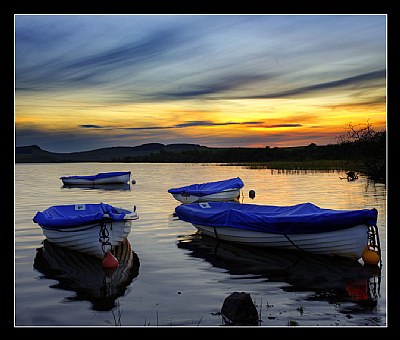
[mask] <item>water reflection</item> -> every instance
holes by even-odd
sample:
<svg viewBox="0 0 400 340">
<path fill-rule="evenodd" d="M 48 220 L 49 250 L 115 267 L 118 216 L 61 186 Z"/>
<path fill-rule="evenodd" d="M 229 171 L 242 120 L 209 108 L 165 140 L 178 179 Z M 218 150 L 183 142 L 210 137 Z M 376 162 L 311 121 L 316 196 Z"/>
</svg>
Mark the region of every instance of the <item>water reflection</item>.
<svg viewBox="0 0 400 340">
<path fill-rule="evenodd" d="M 337 305 L 340 312 L 344 313 L 357 312 L 361 310 L 372 310 L 376 308 L 380 292 L 381 269 L 377 266 L 363 266 L 360 262 L 342 258 L 334 258 L 322 255 L 313 255 L 296 251 L 259 248 L 239 245 L 235 245 L 202 235 L 198 233 L 180 238 L 177 244 L 179 248 L 190 250 L 189 256 L 206 260 L 214 266 L 227 270 L 230 275 L 234 275 L 236 279 L 263 278 L 269 282 L 284 282 L 290 284 L 280 287 L 284 292 L 312 292 L 308 300 L 326 301 Z M 355 302 L 350 306 L 346 305 L 345 309 L 340 310 L 342 302 Z"/>
<path fill-rule="evenodd" d="M 111 190 L 119 190 L 123 191 L 132 189 L 131 188 L 130 183 L 116 183 L 112 184 L 83 184 L 78 185 L 70 184 L 66 184 L 62 185 L 63 190 L 64 189 L 72 189 L 76 188 L 81 189 L 90 189 Z"/>
<path fill-rule="evenodd" d="M 91 301 L 93 310 L 108 311 L 115 307 L 115 300 L 124 294 L 127 288 L 139 273 L 140 262 L 136 253 L 132 251 L 129 241 L 126 239 L 118 246 L 114 248 L 114 256 L 119 260 L 119 265 L 115 271 L 111 273 L 106 273 L 101 266 L 102 259 L 90 255 L 59 246 L 45 239 L 42 243 L 42 247 L 37 249 L 36 258 L 35 256 L 33 267 L 44 275 L 45 278 L 58 280 L 59 284 L 49 286 L 51 287 L 76 292 L 76 296 L 67 298 L 68 301 Z"/>
</svg>

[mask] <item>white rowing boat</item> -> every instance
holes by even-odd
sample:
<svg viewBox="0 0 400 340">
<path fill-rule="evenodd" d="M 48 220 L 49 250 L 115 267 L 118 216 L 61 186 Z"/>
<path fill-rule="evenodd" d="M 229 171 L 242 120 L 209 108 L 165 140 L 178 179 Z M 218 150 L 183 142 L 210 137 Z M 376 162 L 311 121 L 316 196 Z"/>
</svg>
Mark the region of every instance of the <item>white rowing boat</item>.
<svg viewBox="0 0 400 340">
<path fill-rule="evenodd" d="M 299 204 L 292 206 L 274 206 L 250 204 L 241 204 L 233 202 L 204 202 L 191 204 L 181 205 L 175 208 L 176 215 L 182 220 L 190 223 L 204 234 L 220 240 L 260 247 L 270 247 L 284 249 L 295 249 L 311 253 L 338 256 L 354 259 L 360 259 L 367 247 L 378 247 L 379 243 L 378 230 L 376 226 L 377 218 L 377 209 L 346 210 L 322 209 L 310 203 Z"/>
<path fill-rule="evenodd" d="M 240 191 L 244 184 L 242 180 L 238 177 L 224 180 L 190 185 L 181 187 L 168 189 L 168 192 L 177 200 L 185 204 L 199 202 L 216 201 L 218 202 L 239 200 L 240 196 Z"/>
<path fill-rule="evenodd" d="M 70 176 L 66 176 L 60 177 L 64 185 L 93 185 L 110 184 L 127 183 L 130 181 L 131 171 L 125 172 L 109 172 L 99 173 L 95 175 L 79 176 L 81 175 Z"/>
<path fill-rule="evenodd" d="M 103 258 L 103 255 L 122 242 L 130 233 L 132 225 L 132 221 L 138 219 L 138 215 L 134 207 L 134 211 L 116 207 L 103 203 L 97 204 L 82 204 L 53 206 L 48 208 L 42 212 L 38 212 L 32 220 L 42 228 L 44 236 L 50 241 L 60 246 L 65 247 L 81 252 Z"/>
</svg>

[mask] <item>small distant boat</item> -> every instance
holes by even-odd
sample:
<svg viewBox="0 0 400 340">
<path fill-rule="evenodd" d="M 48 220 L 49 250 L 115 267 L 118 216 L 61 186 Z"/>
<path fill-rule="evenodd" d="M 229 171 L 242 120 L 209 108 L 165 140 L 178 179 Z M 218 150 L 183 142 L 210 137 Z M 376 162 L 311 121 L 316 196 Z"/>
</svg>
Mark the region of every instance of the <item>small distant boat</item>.
<svg viewBox="0 0 400 340">
<path fill-rule="evenodd" d="M 33 268 L 37 270 L 47 278 L 52 280 L 50 287 L 76 292 L 76 298 L 68 297 L 68 300 L 87 300 L 91 302 L 94 310 L 104 311 L 109 310 L 115 307 L 115 300 L 124 295 L 127 288 L 139 274 L 140 261 L 137 255 L 132 249 L 128 240 L 126 239 L 113 249 L 113 255 L 118 259 L 119 265 L 112 273 L 108 273 L 102 266 L 102 262 L 99 258 L 63 247 L 59 246 L 44 238 L 42 247 L 38 248 L 36 254 L 34 261 Z M 53 280 L 58 280 L 60 284 L 54 285 Z"/>
<path fill-rule="evenodd" d="M 240 190 L 244 185 L 243 181 L 238 177 L 224 180 L 191 185 L 169 189 L 168 192 L 171 193 L 174 198 L 184 204 L 211 201 L 229 201 L 238 200 L 240 197 Z"/>
<path fill-rule="evenodd" d="M 96 204 L 78 204 L 51 206 L 42 212 L 38 211 L 32 220 L 42 228 L 44 236 L 50 241 L 60 246 L 64 247 L 103 258 L 105 253 L 109 252 L 114 247 L 120 244 L 129 235 L 132 225 L 132 221 L 138 219 L 138 215 L 134 206 L 133 211 L 113 206 L 103 203 Z"/>
<path fill-rule="evenodd" d="M 131 171 L 125 172 L 109 172 L 99 173 L 95 175 L 81 176 L 78 175 L 74 176 L 66 176 L 60 177 L 64 185 L 93 185 L 106 184 L 127 183 L 130 181 Z"/>
<path fill-rule="evenodd" d="M 255 246 L 288 249 L 295 249 L 311 253 L 340 256 L 358 260 L 367 252 L 369 256 L 376 254 L 380 258 L 380 250 L 378 230 L 376 225 L 378 213 L 376 209 L 344 210 L 324 209 L 310 203 L 306 203 L 290 206 L 274 206 L 250 204 L 243 204 L 232 202 L 204 202 L 182 205 L 175 208 L 176 214 L 181 220 L 191 223 L 204 234 L 221 240 Z"/>
</svg>

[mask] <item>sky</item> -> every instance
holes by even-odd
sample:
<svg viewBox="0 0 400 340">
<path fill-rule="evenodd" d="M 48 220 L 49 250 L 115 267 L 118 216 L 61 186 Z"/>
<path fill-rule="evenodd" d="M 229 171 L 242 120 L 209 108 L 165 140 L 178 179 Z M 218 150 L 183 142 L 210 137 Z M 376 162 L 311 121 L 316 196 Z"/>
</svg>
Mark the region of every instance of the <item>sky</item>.
<svg viewBox="0 0 400 340">
<path fill-rule="evenodd" d="M 348 125 L 361 126 L 370 123 L 375 131 L 386 130 L 386 107 L 387 15 L 134 15 L 18 15 L 14 17 L 15 47 L 15 107 L 14 118 L 16 146 L 38 145 L 45 150 L 55 152 L 72 152 L 119 146 L 135 146 L 147 143 L 192 143 L 213 147 L 279 147 L 335 144 L 348 130 Z"/>
</svg>

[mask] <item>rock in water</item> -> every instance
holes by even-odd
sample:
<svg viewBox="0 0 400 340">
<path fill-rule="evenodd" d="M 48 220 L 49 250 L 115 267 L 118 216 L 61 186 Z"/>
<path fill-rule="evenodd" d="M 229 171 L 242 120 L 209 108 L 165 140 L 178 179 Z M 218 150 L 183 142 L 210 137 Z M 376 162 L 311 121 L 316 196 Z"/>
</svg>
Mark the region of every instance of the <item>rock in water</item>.
<svg viewBox="0 0 400 340">
<path fill-rule="evenodd" d="M 221 313 L 224 318 L 229 324 L 238 325 L 258 325 L 258 316 L 256 308 L 253 302 L 249 293 L 241 292 L 234 292 L 229 296 L 225 299 L 223 305 L 221 309 Z"/>
</svg>

